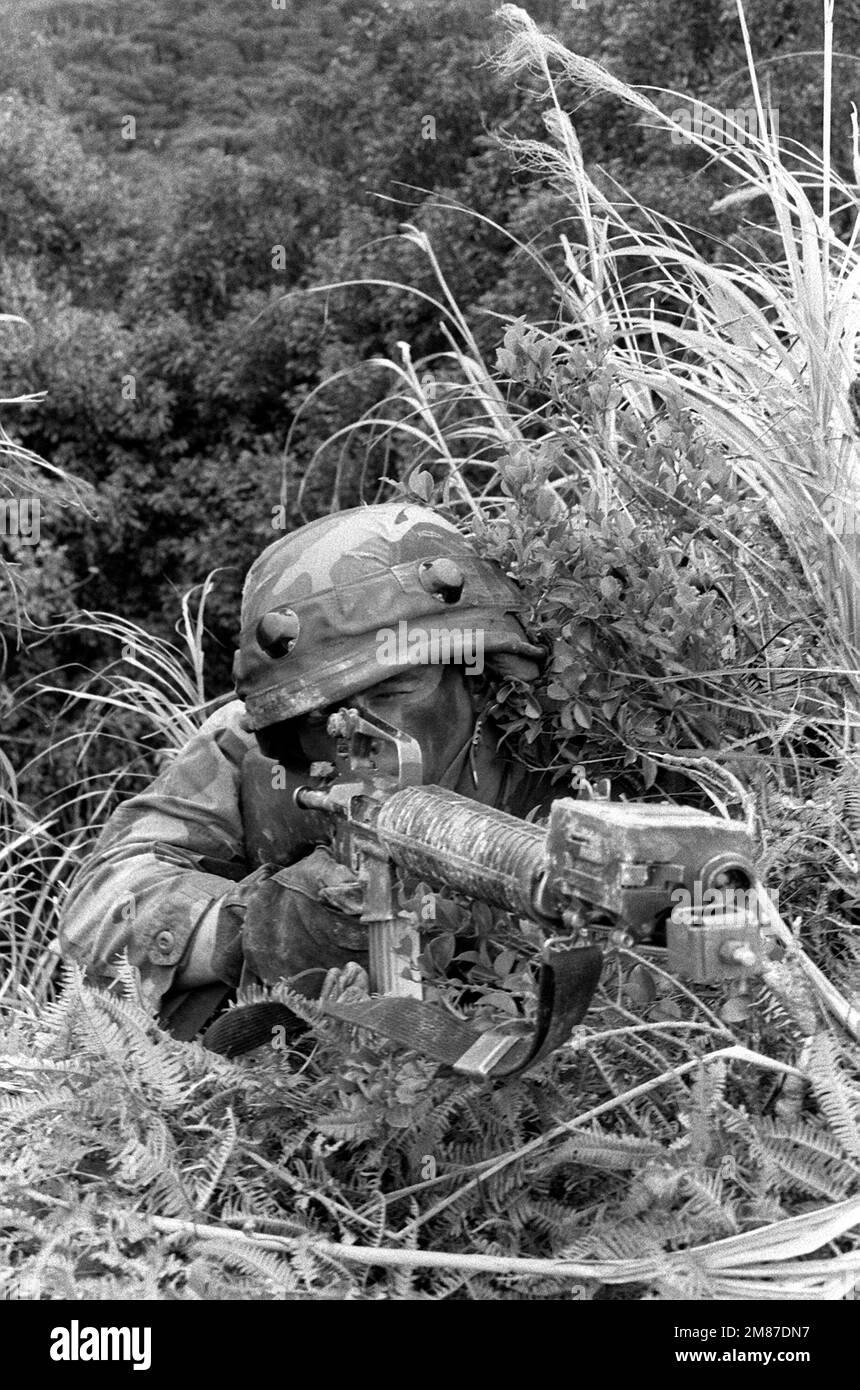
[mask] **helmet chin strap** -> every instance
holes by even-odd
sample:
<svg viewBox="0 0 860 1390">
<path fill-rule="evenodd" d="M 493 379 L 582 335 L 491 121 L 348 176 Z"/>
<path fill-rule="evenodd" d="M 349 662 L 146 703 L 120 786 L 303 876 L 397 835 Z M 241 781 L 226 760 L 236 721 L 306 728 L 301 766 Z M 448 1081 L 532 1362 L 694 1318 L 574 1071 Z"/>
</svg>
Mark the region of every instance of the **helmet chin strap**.
<svg viewBox="0 0 860 1390">
<path fill-rule="evenodd" d="M 477 789 L 479 777 L 475 759 L 483 731 L 483 723 L 486 712 L 486 708 L 477 714 L 472 728 L 466 739 L 454 754 L 438 778 L 437 785 L 454 790 L 459 781 L 468 755 L 473 786 Z"/>
</svg>

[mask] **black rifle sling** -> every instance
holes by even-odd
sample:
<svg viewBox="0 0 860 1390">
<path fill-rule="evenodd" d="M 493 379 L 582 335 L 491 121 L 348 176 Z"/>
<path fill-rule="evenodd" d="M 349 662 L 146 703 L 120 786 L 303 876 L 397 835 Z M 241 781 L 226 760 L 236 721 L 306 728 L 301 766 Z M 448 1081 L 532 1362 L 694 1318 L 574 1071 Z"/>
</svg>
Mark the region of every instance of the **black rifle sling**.
<svg viewBox="0 0 860 1390">
<path fill-rule="evenodd" d="M 265 1044 L 272 1047 L 278 1029 L 284 1029 L 284 1038 L 292 1038 L 306 1029 L 307 1025 L 288 1006 L 277 1000 L 269 1000 L 235 1007 L 220 1015 L 208 1028 L 201 1038 L 202 1045 L 209 1050 L 231 1058 L 245 1053 Z"/>
<path fill-rule="evenodd" d="M 384 996 L 352 1003 L 326 1002 L 322 1007 L 327 1015 L 370 1030 L 455 1069 L 462 1074 L 493 1079 L 509 1078 L 523 1073 L 567 1041 L 573 1028 L 583 1020 L 600 978 L 603 952 L 596 946 L 574 946 L 566 936 L 550 939 L 544 945 L 537 991 L 537 1017 L 534 1029 L 528 1034 L 498 1030 L 482 1032 L 446 1013 L 442 1008 L 415 999 Z"/>
<path fill-rule="evenodd" d="M 602 951 L 596 946 L 575 947 L 568 937 L 550 938 L 544 945 L 537 991 L 537 1019 L 530 1034 L 500 1030 L 480 1031 L 437 1006 L 416 999 L 385 996 L 354 1002 L 324 1002 L 319 1006 L 324 1014 L 355 1026 L 368 1029 L 408 1049 L 421 1053 L 463 1075 L 503 1080 L 523 1073 L 567 1041 L 573 1028 L 582 1021 L 598 983 L 602 965 Z M 272 1041 L 274 1028 L 285 1026 L 291 1036 L 306 1026 L 285 1004 L 273 1000 L 238 1007 L 220 1016 L 202 1038 L 206 1048 L 232 1057 Z"/>
</svg>

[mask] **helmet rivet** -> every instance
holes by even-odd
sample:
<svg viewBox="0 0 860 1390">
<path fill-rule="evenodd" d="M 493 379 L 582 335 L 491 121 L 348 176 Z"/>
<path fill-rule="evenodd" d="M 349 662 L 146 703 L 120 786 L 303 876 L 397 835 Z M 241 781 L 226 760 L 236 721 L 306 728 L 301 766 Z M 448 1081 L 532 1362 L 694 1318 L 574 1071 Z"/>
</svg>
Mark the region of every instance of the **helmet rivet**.
<svg viewBox="0 0 860 1390">
<path fill-rule="evenodd" d="M 300 630 L 300 623 L 296 614 L 290 609 L 282 611 L 273 611 L 266 614 L 259 620 L 256 630 L 257 643 L 271 658 L 279 658 L 290 654 L 298 638 Z"/>
<path fill-rule="evenodd" d="M 464 575 L 459 567 L 453 560 L 443 557 L 435 560 L 422 562 L 419 567 L 419 577 L 422 587 L 431 595 L 446 604 L 456 603 L 461 597 L 465 581 Z"/>
</svg>

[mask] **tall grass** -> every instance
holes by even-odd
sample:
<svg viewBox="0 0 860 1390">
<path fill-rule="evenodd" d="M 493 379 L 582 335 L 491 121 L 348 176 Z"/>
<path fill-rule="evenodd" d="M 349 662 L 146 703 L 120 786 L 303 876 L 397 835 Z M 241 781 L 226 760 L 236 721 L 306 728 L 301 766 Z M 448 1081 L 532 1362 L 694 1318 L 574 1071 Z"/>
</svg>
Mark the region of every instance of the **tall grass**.
<svg viewBox="0 0 860 1390">
<path fill-rule="evenodd" d="M 86 511 L 92 505 L 93 491 L 87 484 L 23 446 L 0 423 L 0 509 L 11 502 L 25 502 L 54 509 L 72 507 Z M 20 640 L 22 612 L 21 605 L 25 595 L 20 574 L 20 565 L 15 558 L 16 542 L 0 534 L 0 617 L 8 610 L 13 616 Z M 38 403 L 43 397 L 43 392 L 12 397 L 0 397 L 0 409 Z M 0 325 L 26 322 L 17 315 L 0 313 Z M 0 634 L 0 677 L 6 662 L 5 638 Z"/>
<path fill-rule="evenodd" d="M 18 770 L 0 747 L 0 969 L 0 1000 L 21 992 L 34 999 L 44 995 L 56 963 L 53 929 L 62 856 L 57 854 L 54 818 L 33 813 L 21 798 Z M 87 485 L 18 443 L 0 424 L 0 508 L 24 502 L 48 509 L 75 507 L 84 511 L 90 505 L 93 493 Z M 9 641 L 21 642 L 27 602 L 26 577 L 37 562 L 28 551 L 28 566 L 24 567 L 21 540 L 0 534 L 0 691 L 6 671 Z M 35 403 L 43 397 L 35 395 L 0 398 L 0 409 Z M 0 324 L 24 322 L 18 316 L 0 313 Z"/>
<path fill-rule="evenodd" d="M 86 611 L 55 626 L 53 633 L 67 637 L 98 638 L 100 646 L 115 646 L 118 656 L 100 671 L 63 670 L 67 682 L 59 687 L 46 675 L 18 693 L 21 704 L 59 699 L 55 726 L 75 731 L 56 737 L 18 772 L 22 780 L 54 782 L 56 789 L 43 803 L 30 808 L 19 795 L 18 780 L 9 760 L 0 752 L 0 767 L 7 781 L 0 798 L 0 962 L 5 970 L 0 980 L 0 1001 L 21 1000 L 37 1003 L 51 997 L 59 959 L 57 930 L 66 887 L 120 798 L 145 783 L 184 746 L 219 700 L 208 701 L 204 689 L 205 606 L 215 578 L 211 574 L 200 589 L 184 596 L 178 625 L 179 645 L 153 636 L 129 619 Z M 66 781 L 56 785 L 64 769 Z"/>
<path fill-rule="evenodd" d="M 499 68 L 511 77 L 525 71 L 544 81 L 550 104 L 547 121 L 552 143 L 515 142 L 513 148 L 534 167 L 542 169 L 567 194 L 587 233 L 582 255 L 569 255 L 574 288 L 568 299 L 573 313 L 599 316 L 613 336 L 611 358 L 629 389 L 622 409 L 641 413 L 642 390 L 689 405 L 722 448 L 735 476 L 764 507 L 798 561 L 818 611 L 833 615 L 829 627 L 834 661 L 852 687 L 851 728 L 855 728 L 860 644 L 857 536 L 842 533 L 839 518 L 856 519 L 860 495 L 857 417 L 851 400 L 860 369 L 860 263 L 857 189 L 842 181 L 829 164 L 832 3 L 826 9 L 824 157 L 781 149 L 765 109 L 742 9 L 738 1 L 758 130 L 749 134 L 709 106 L 716 120 L 696 127 L 664 113 L 654 101 L 542 35 L 523 10 L 509 4 L 501 9 L 511 34 Z M 776 244 L 767 260 L 710 264 L 664 222 L 649 217 L 653 230 L 642 234 L 588 176 L 574 128 L 557 100 L 554 71 L 596 93 L 616 96 L 656 127 L 696 146 L 723 169 L 734 188 L 759 195 L 771 214 Z M 672 312 L 629 305 L 617 266 L 639 260 L 653 278 L 653 291 Z M 849 233 L 837 234 L 831 212 L 854 211 Z M 855 166 L 858 162 L 856 125 L 853 130 Z"/>
<path fill-rule="evenodd" d="M 441 326 L 451 350 L 416 364 L 403 342 L 396 357 L 372 359 L 371 367 L 388 371 L 396 386 L 386 399 L 318 452 L 365 432 L 369 458 L 396 457 L 414 493 L 452 505 L 469 527 L 478 505 L 483 516 L 503 515 L 511 500 L 498 466 L 527 441 L 533 457 L 542 444 L 555 447 L 548 482 L 565 508 L 587 496 L 598 499 L 603 514 L 626 518 L 631 529 L 641 524 L 643 509 L 637 479 L 642 449 L 666 415 L 688 410 L 723 464 L 716 490 L 745 510 L 798 569 L 803 585 L 782 591 L 771 548 L 721 520 L 717 497 L 702 540 L 731 572 L 740 618 L 761 629 L 760 699 L 726 691 L 726 671 L 708 685 L 714 704 L 732 705 L 761 729 L 807 731 L 811 718 L 835 749 L 850 754 L 860 721 L 859 531 L 860 267 L 856 187 L 839 178 L 824 157 L 779 143 L 761 92 L 740 3 L 756 129 L 741 129 L 730 115 L 696 103 L 715 120 L 698 124 L 678 119 L 683 94 L 639 92 L 541 32 L 522 8 L 502 6 L 509 37 L 497 65 L 508 81 L 528 74 L 546 98 L 547 141 L 507 140 L 512 156 L 563 194 L 580 237 L 560 236 L 555 251 L 517 242 L 517 249 L 548 277 L 560 308 L 555 326 L 529 325 L 532 349 L 557 380 L 584 350 L 597 357 L 610 389 L 602 407 L 586 418 L 555 398 L 556 409 L 504 387 L 503 374 L 485 361 L 422 230 L 408 225 L 403 234 L 426 254 L 438 279 Z M 678 225 L 638 205 L 620 188 L 611 197 L 591 177 L 572 122 L 559 101 L 560 79 L 628 104 L 634 117 L 693 147 L 724 170 L 730 190 L 723 202 L 751 199 L 763 220 L 754 237 L 767 251 L 708 261 Z M 830 149 L 830 37 L 825 44 L 825 152 Z M 804 630 L 816 655 L 814 683 L 802 654 Z M 793 721 L 787 686 L 800 691 Z M 676 506 L 681 493 L 673 487 L 661 500 Z M 852 130 L 855 166 L 860 169 L 856 121 Z M 793 647 L 777 636 L 791 628 Z"/>
</svg>

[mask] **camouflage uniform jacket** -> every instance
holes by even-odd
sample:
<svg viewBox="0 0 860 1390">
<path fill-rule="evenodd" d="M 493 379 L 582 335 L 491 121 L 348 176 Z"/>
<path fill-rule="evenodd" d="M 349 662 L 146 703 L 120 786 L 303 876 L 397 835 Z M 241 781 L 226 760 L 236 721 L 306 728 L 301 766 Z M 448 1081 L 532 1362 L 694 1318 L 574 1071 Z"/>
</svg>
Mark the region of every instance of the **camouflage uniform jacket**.
<svg viewBox="0 0 860 1390">
<path fill-rule="evenodd" d="M 207 916 L 230 904 L 242 905 L 272 865 L 289 866 L 329 839 L 323 817 L 294 808 L 291 791 L 307 777 L 272 778 L 276 765 L 262 755 L 253 736 L 242 727 L 243 703 L 236 699 L 215 712 L 147 790 L 126 800 L 113 814 L 91 854 L 74 879 L 60 928 L 63 955 L 83 963 L 92 979 L 108 982 L 116 955 L 125 949 L 141 974 L 146 1001 L 183 1037 L 196 1029 L 180 1029 L 182 1013 L 203 1022 L 202 991 L 178 991 L 173 985 L 193 935 Z M 494 749 L 495 739 L 487 732 L 474 757 L 477 786 L 465 752 L 444 782 L 466 796 L 523 817 L 550 792 L 546 779 L 504 759 Z M 357 938 L 343 947 L 367 945 L 361 927 L 345 929 Z"/>
</svg>

